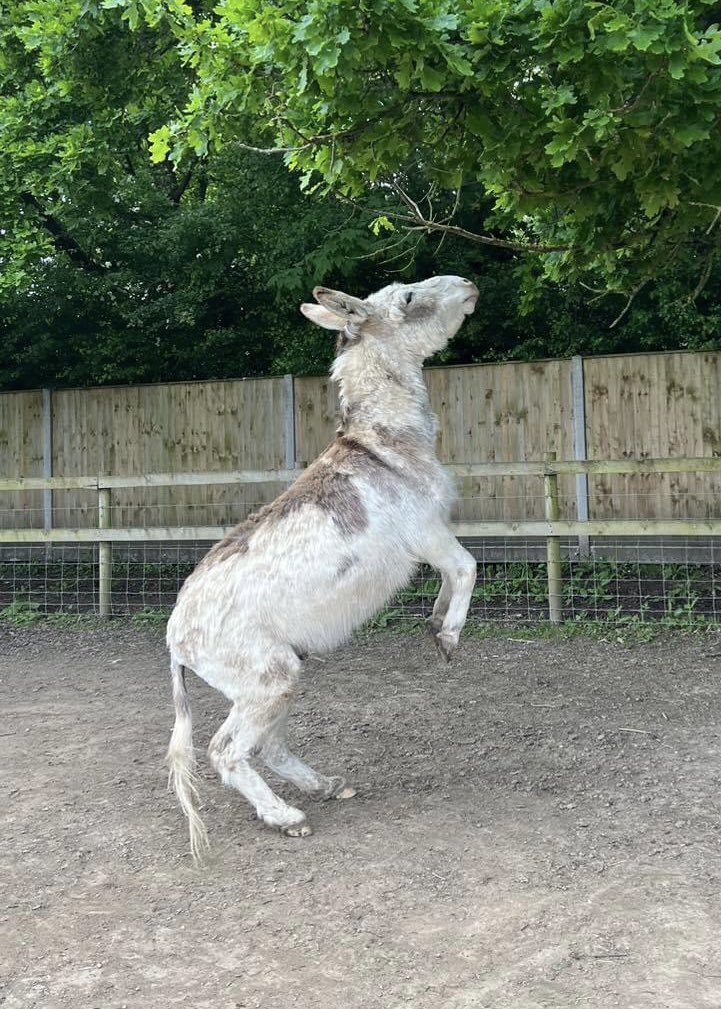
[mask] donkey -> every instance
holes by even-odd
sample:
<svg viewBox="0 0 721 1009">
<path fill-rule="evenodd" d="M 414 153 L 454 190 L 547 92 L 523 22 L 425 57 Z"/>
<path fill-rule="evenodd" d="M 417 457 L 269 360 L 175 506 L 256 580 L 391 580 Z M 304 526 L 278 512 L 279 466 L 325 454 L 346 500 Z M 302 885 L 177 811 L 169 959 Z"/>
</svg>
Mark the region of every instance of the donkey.
<svg viewBox="0 0 721 1009">
<path fill-rule="evenodd" d="M 188 822 L 192 856 L 198 860 L 210 845 L 198 809 L 190 706 L 184 678 L 188 668 L 226 696 L 233 707 L 209 745 L 209 759 L 225 785 L 236 788 L 254 808 L 259 819 L 290 837 L 312 833 L 304 812 L 279 798 L 250 763 L 256 756 L 276 774 L 315 799 L 348 798 L 355 794 L 342 777 L 322 775 L 290 752 L 286 739 L 287 715 L 305 657 L 334 649 L 403 587 L 420 561 L 440 571 L 443 580 L 429 623 L 438 651 L 448 660 L 459 642 L 476 576 L 476 562 L 451 534 L 447 523 L 455 488 L 434 452 L 437 428 L 422 375 L 423 360 L 444 348 L 474 308 L 479 292 L 473 283 L 457 276 L 438 276 L 418 283 L 389 285 L 364 300 L 320 286 L 313 291 L 317 304 L 302 304 L 301 311 L 311 322 L 340 334 L 331 376 L 340 386 L 341 423 L 334 441 L 275 501 L 236 527 L 210 550 L 182 587 L 167 628 L 176 719 L 167 755 L 171 782 Z"/>
</svg>

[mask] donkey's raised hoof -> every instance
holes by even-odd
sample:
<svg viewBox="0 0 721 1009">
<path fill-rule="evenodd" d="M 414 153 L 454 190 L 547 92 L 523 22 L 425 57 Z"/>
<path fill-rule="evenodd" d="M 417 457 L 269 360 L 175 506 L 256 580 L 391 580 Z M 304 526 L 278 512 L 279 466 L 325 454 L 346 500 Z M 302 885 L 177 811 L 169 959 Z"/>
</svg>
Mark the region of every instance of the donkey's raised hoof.
<svg viewBox="0 0 721 1009">
<path fill-rule="evenodd" d="M 309 824 L 305 820 L 303 822 L 286 826 L 281 828 L 281 833 L 286 836 L 291 837 L 304 837 L 312 835 L 313 831 Z"/>
</svg>

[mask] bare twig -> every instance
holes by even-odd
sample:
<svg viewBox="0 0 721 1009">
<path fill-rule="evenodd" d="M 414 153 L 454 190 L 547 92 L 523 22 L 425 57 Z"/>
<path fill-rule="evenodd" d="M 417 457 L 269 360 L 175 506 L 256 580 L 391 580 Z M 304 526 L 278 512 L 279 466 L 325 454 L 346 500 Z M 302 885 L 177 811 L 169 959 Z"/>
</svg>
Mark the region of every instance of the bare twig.
<svg viewBox="0 0 721 1009">
<path fill-rule="evenodd" d="M 646 80 L 635 98 L 621 106 L 610 110 L 613 114 L 626 115 L 635 110 L 641 102 L 645 93 L 652 82 L 658 75 L 659 71 L 654 71 Z"/>
<path fill-rule="evenodd" d="M 628 732 L 632 733 L 645 734 L 653 737 L 657 737 L 657 733 L 647 730 L 643 730 L 635 728 L 629 727 L 620 727 L 615 730 L 618 732 Z"/>
<path fill-rule="evenodd" d="M 386 216 L 400 221 L 405 224 L 408 230 L 418 230 L 428 232 L 436 231 L 456 235 L 486 245 L 518 252 L 550 253 L 555 252 L 568 251 L 569 246 L 563 245 L 547 245 L 536 243 L 511 241 L 490 236 L 477 234 L 459 226 L 454 226 L 431 220 L 422 217 L 410 216 L 386 210 Z"/>
<path fill-rule="evenodd" d="M 625 958 L 631 955 L 630 953 L 605 953 L 601 954 L 588 954 L 588 957 L 597 959 L 606 958 Z"/>
<path fill-rule="evenodd" d="M 281 147 L 261 148 L 237 141 L 236 146 L 245 151 L 266 155 L 275 155 L 301 152 L 308 149 L 314 145 L 310 142 L 296 147 Z"/>
<path fill-rule="evenodd" d="M 701 275 L 695 289 L 689 297 L 689 302 L 694 303 L 697 297 L 701 294 L 707 283 L 711 272 L 713 261 L 716 251 L 716 245 L 714 244 L 707 255 Z M 721 214 L 721 207 L 718 212 Z"/>
<path fill-rule="evenodd" d="M 411 211 L 416 218 L 423 221 L 423 215 L 418 205 L 402 188 L 395 180 L 392 184 L 393 191 L 398 195 L 401 200 Z"/>
<path fill-rule="evenodd" d="M 708 235 L 713 229 L 721 217 L 721 206 L 702 202 L 689 201 L 689 205 L 711 209 L 716 211 L 716 213 L 713 220 L 706 230 L 705 234 Z"/>
<path fill-rule="evenodd" d="M 625 316 L 629 310 L 633 302 L 638 294 L 646 284 L 648 281 L 648 277 L 639 283 L 627 297 L 627 301 L 626 304 L 620 313 L 610 324 L 609 329 L 613 329 Z"/>
</svg>

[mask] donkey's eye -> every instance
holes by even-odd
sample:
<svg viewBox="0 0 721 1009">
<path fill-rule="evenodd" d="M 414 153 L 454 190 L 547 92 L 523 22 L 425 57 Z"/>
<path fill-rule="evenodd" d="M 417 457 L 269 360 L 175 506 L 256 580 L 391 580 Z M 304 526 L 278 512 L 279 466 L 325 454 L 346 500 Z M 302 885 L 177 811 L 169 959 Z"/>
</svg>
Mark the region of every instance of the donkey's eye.
<svg viewBox="0 0 721 1009">
<path fill-rule="evenodd" d="M 407 305 L 410 304 L 413 298 L 413 292 L 407 292 L 405 296 L 405 302 Z"/>
</svg>

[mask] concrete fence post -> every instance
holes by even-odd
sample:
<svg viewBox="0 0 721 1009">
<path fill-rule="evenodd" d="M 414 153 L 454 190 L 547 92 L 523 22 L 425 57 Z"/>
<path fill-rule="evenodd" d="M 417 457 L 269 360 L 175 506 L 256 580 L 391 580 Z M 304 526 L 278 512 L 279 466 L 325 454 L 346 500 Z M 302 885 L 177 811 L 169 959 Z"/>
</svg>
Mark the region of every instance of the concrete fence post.
<svg viewBox="0 0 721 1009">
<path fill-rule="evenodd" d="M 98 546 L 98 555 L 99 559 L 98 574 L 99 598 L 99 616 L 108 617 L 111 613 L 112 573 L 112 545 L 110 541 L 100 540 Z M 98 493 L 98 529 L 107 529 L 111 527 L 111 489 L 100 487 Z"/>
<path fill-rule="evenodd" d="M 42 388 L 42 443 L 43 477 L 48 478 L 53 477 L 53 435 L 52 412 L 52 390 L 48 388 Z M 43 525 L 45 530 L 49 531 L 53 526 L 53 491 L 46 488 L 43 492 Z M 46 549 L 50 550 L 49 543 Z"/>
<path fill-rule="evenodd" d="M 296 469 L 296 440 L 295 417 L 295 393 L 294 378 L 292 374 L 285 374 L 284 378 L 285 400 L 285 448 L 286 458 L 285 463 L 286 469 L 291 470 Z"/>
</svg>

